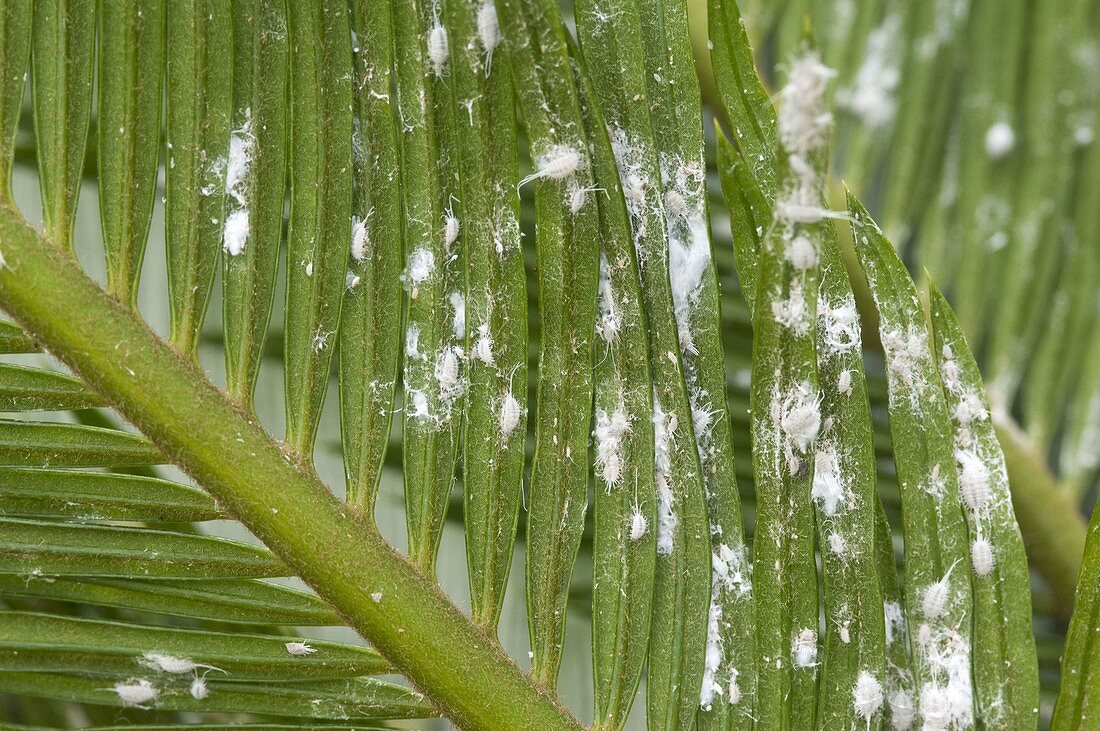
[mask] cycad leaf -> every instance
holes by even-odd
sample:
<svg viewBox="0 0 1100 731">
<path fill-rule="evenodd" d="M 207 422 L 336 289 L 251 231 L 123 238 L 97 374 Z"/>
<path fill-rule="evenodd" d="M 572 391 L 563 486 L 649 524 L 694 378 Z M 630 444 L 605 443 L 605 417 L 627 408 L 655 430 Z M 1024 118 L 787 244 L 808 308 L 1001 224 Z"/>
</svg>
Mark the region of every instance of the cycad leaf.
<svg viewBox="0 0 1100 731">
<path fill-rule="evenodd" d="M 582 533 L 588 495 L 588 438 L 592 413 L 593 380 L 592 365 L 599 259 L 598 210 L 584 205 L 575 213 L 570 210 L 575 191 L 594 188 L 581 114 L 569 64 L 564 30 L 556 0 L 503 0 L 498 5 L 504 41 L 513 66 L 514 81 L 536 167 L 533 180 L 536 190 L 536 246 L 538 254 L 540 349 L 535 453 L 532 468 L 528 508 L 527 552 L 540 559 L 527 562 L 527 605 L 535 678 L 553 687 L 559 670 L 565 626 L 567 592 Z"/>
<path fill-rule="evenodd" d="M 961 496 L 966 507 L 970 534 L 970 570 L 974 601 L 974 674 L 978 715 L 988 727 L 1022 728 L 1035 726 L 1038 722 L 1039 686 L 1027 559 L 1013 509 L 1003 451 L 999 445 L 978 369 L 959 324 L 943 295 L 932 285 L 931 312 L 937 358 L 944 385 L 947 406 L 954 425 L 954 443 Z"/>
<path fill-rule="evenodd" d="M 391 427 L 400 353 L 402 293 L 400 279 L 402 264 L 401 181 L 394 103 L 391 98 L 393 50 L 393 32 L 389 3 L 370 0 L 354 2 L 352 18 L 357 83 L 354 87 L 356 136 L 354 153 L 355 191 L 349 266 L 340 336 L 340 411 L 348 501 L 361 506 L 366 514 L 372 514 Z"/>
<path fill-rule="evenodd" d="M 884 347 L 888 379 L 890 426 L 904 518 L 906 610 L 915 639 L 913 646 L 913 671 L 922 714 L 941 714 L 963 725 L 972 723 L 971 649 L 972 593 L 966 569 L 970 560 L 969 541 L 961 505 L 952 442 L 953 429 L 916 288 L 890 243 L 855 197 L 848 195 L 856 250 L 878 310 L 880 337 Z M 918 700 L 908 698 L 914 708 Z"/>
<path fill-rule="evenodd" d="M 119 520 L 157 522 L 190 522 L 210 520 L 220 517 L 220 512 L 212 498 L 200 489 L 159 479 L 127 475 L 69 470 L 0 468 L 0 517 L 62 518 L 86 520 Z"/>
<path fill-rule="evenodd" d="M 7 354 L 33 353 L 39 351 L 39 347 L 31 337 L 24 332 L 20 326 L 12 322 L 0 321 L 0 353 Z"/>
<path fill-rule="evenodd" d="M 8 519 L 1 519 L 0 524 L 0 573 L 22 575 L 31 577 L 70 576 L 165 578 L 267 577 L 287 575 L 287 570 L 267 549 L 224 539 L 158 530 Z"/>
<path fill-rule="evenodd" d="M 226 229 L 223 238 L 223 318 L 227 392 L 249 409 L 263 353 L 263 345 L 271 313 L 283 232 L 287 136 L 287 60 L 289 43 L 285 0 L 233 1 L 233 90 L 232 131 L 229 143 L 230 162 L 236 163 L 232 179 L 227 179 Z"/>
<path fill-rule="evenodd" d="M 16 135 L 18 128 L 31 45 L 34 0 L 12 0 L 0 8 L 0 199 L 12 203 L 11 177 Z"/>
<path fill-rule="evenodd" d="M 464 245 L 459 164 L 451 48 L 463 42 L 445 27 L 438 3 L 400 2 L 391 4 L 396 38 L 397 84 L 402 140 L 406 235 L 404 285 L 407 295 L 404 372 L 404 427 L 402 435 L 406 514 L 410 558 L 428 570 L 435 564 L 449 497 L 454 488 L 465 381 L 463 354 L 465 331 L 465 304 L 463 287 Z"/>
<path fill-rule="evenodd" d="M 102 399 L 88 390 L 80 380 L 56 371 L 8 364 L 0 364 L 0 411 L 7 412 L 47 410 L 74 410 L 102 406 Z"/>
<path fill-rule="evenodd" d="M 495 630 L 499 619 L 513 553 L 525 460 L 528 344 L 526 279 L 519 227 L 516 121 L 510 62 L 499 42 L 499 19 L 494 31 L 495 5 L 479 0 L 452 2 L 450 21 L 456 38 L 478 36 L 478 42 L 456 47 L 451 78 L 458 110 L 456 122 L 462 155 L 463 236 L 466 254 L 465 337 L 469 358 L 463 469 L 465 530 L 471 591 L 471 614 L 475 622 Z M 479 21 L 489 29 L 478 34 Z"/>
<path fill-rule="evenodd" d="M 624 203 L 618 168 L 590 76 L 575 46 L 571 46 L 580 103 L 588 134 L 596 186 L 607 195 L 583 193 L 582 206 L 599 206 L 601 255 L 597 328 L 597 359 L 594 371 L 595 416 L 593 576 L 592 617 L 595 712 L 601 728 L 618 729 L 626 723 L 649 647 L 657 525 L 654 462 L 653 388 L 649 368 L 649 333 L 643 307 L 631 222 Z M 600 66 L 607 60 L 597 55 L 594 59 Z"/>
<path fill-rule="evenodd" d="M 771 225 L 774 194 L 770 201 L 761 189 L 748 163 L 737 148 L 729 140 L 720 129 L 717 136 L 717 166 L 724 198 L 730 218 L 731 231 L 739 288 L 751 314 L 756 303 L 757 267 L 761 243 L 767 228 Z"/>
<path fill-rule="evenodd" d="M 421 695 L 404 687 L 372 679 L 360 679 L 291 684 L 281 683 L 238 683 L 216 680 L 211 676 L 204 680 L 207 696 L 201 699 L 193 697 L 191 687 L 193 679 L 186 676 L 163 682 L 143 677 L 138 672 L 133 679 L 117 683 L 124 688 L 138 686 L 143 679 L 156 690 L 156 695 L 140 703 L 124 702 L 114 684 L 110 685 L 103 679 L 44 673 L 0 672 L 0 692 L 94 704 L 148 708 L 166 711 L 253 713 L 265 715 L 339 720 L 360 719 L 415 718 L 435 715 Z"/>
<path fill-rule="evenodd" d="M 21 612 L 0 612 L 0 670 L 73 673 L 85 675 L 124 676 L 147 674 L 164 677 L 211 670 L 217 678 L 229 681 L 250 680 L 284 681 L 307 677 L 314 680 L 376 674 L 387 671 L 389 665 L 375 652 L 367 648 L 337 643 L 240 633 L 228 634 L 215 632 L 158 627 Z"/>
<path fill-rule="evenodd" d="M 157 184 L 161 122 L 163 69 L 165 64 L 165 0 L 102 0 L 99 5 L 98 84 L 98 166 L 99 202 L 107 264 L 107 287 L 109 292 L 136 310 L 138 286 Z"/>
<path fill-rule="evenodd" d="M 194 357 L 208 302 L 224 226 L 229 147 L 229 130 L 232 99 L 232 26 L 229 0 L 175 0 L 167 4 L 167 24 L 172 30 L 167 36 L 167 98 L 166 245 L 171 332 L 169 341 L 183 353 Z"/>
<path fill-rule="evenodd" d="M 343 625 L 344 621 L 316 595 L 263 581 L 248 579 L 213 579 L 149 580 L 94 578 L 54 578 L 50 581 L 28 581 L 25 576 L 0 575 L 0 595 L 31 597 L 209 620 L 225 623 L 261 625 L 332 626 Z"/>
<path fill-rule="evenodd" d="M 166 461 L 145 437 L 118 430 L 59 423 L 39 422 L 0 421 L 0 465 L 35 467 L 49 466 L 60 467 L 117 467 L 156 464 Z"/>
<path fill-rule="evenodd" d="M 327 386 L 346 278 L 351 226 L 352 194 L 352 79 L 351 40 L 347 3 L 334 0 L 307 0 L 289 3 L 290 51 L 290 143 L 291 203 L 287 260 L 287 293 L 284 313 L 285 349 L 286 441 L 299 455 L 311 455 Z"/>
<path fill-rule="evenodd" d="M 72 249 L 72 230 L 82 178 L 85 152 L 91 115 L 95 36 L 95 0 L 46 0 L 34 3 L 33 54 L 35 146 L 43 204 L 43 221 L 46 234 L 65 249 Z"/>
</svg>

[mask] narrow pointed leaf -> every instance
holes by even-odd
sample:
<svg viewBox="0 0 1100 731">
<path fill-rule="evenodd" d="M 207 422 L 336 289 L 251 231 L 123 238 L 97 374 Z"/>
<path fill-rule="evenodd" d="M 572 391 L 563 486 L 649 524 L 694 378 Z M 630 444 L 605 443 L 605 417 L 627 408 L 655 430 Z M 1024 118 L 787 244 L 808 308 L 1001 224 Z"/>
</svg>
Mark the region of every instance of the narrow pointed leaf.
<svg viewBox="0 0 1100 731">
<path fill-rule="evenodd" d="M 148 580 L 93 578 L 55 578 L 51 581 L 28 581 L 25 576 L 3 575 L 0 579 L 0 594 L 40 598 L 223 622 L 259 625 L 331 626 L 344 624 L 343 620 L 316 595 L 267 582 L 248 579 L 216 579 Z"/>
<path fill-rule="evenodd" d="M 185 354 L 194 356 L 210 293 L 224 228 L 226 177 L 231 174 L 229 131 L 233 81 L 231 0 L 175 0 L 167 4 L 167 22 L 171 30 L 167 37 L 167 78 L 166 246 L 168 267 L 168 295 L 172 344 Z"/>
<path fill-rule="evenodd" d="M 82 179 L 86 146 L 91 115 L 95 36 L 95 0 L 45 0 L 35 3 L 33 37 L 34 118 L 39 177 L 43 203 L 43 221 L 46 234 L 65 249 L 72 250 L 72 232 Z"/>
<path fill-rule="evenodd" d="M 164 480 L 128 475 L 70 470 L 0 468 L 0 515 L 8 517 L 59 518 L 86 520 L 118 520 L 156 522 L 189 522 L 213 520 L 221 514 L 212 498 L 197 488 Z"/>
<path fill-rule="evenodd" d="M 349 265 L 346 281 L 340 338 L 340 411 L 348 500 L 372 515 L 391 427 L 400 353 L 402 293 L 400 279 L 402 264 L 401 183 L 394 102 L 391 96 L 393 52 L 393 32 L 389 3 L 370 0 L 354 2 L 352 18 L 355 62 L 355 139 L 354 160 L 355 190 Z"/>
<path fill-rule="evenodd" d="M 352 69 L 350 29 L 347 4 L 336 0 L 308 0 L 289 3 L 290 55 L 290 141 L 291 207 L 288 239 L 285 332 L 286 443 L 301 456 L 311 454 L 327 386 L 346 278 L 351 226 L 352 193 Z"/>
<path fill-rule="evenodd" d="M 889 390 L 889 420 L 901 497 L 905 540 L 905 610 L 911 628 L 915 690 L 920 704 L 934 709 L 945 698 L 971 698 L 972 592 L 967 569 L 970 561 L 969 542 L 959 492 L 952 441 L 954 432 L 916 288 L 890 243 L 854 196 L 849 195 L 848 207 L 852 217 L 856 251 L 878 310 L 880 337 L 884 347 Z M 972 723 L 973 709 L 959 702 L 949 713 L 961 724 Z"/>
<path fill-rule="evenodd" d="M 165 0 L 101 0 L 99 7 L 98 77 L 97 100 L 99 202 L 107 264 L 107 288 L 110 293 L 136 310 L 138 286 L 156 191 L 161 123 L 163 69 L 165 65 Z"/>
<path fill-rule="evenodd" d="M 0 573 L 28 576 L 34 581 L 39 577 L 64 576 L 166 578 L 270 577 L 287 575 L 287 570 L 267 549 L 224 539 L 159 530 L 3 519 L 0 523 Z"/>
<path fill-rule="evenodd" d="M 527 602 L 534 678 L 551 687 L 556 684 L 564 638 L 568 588 L 583 529 L 588 495 L 588 441 L 592 412 L 593 384 L 592 365 L 599 259 L 598 210 L 589 204 L 572 213 L 574 191 L 594 188 L 582 118 L 568 60 L 565 33 L 556 0 L 503 0 L 497 5 L 504 44 L 512 62 L 514 79 L 535 164 L 534 174 L 538 267 L 540 343 L 535 446 L 528 503 L 527 554 L 541 558 L 527 563 Z"/>
<path fill-rule="evenodd" d="M 473 620 L 494 631 L 499 620 L 512 561 L 525 461 L 528 344 L 526 278 L 520 236 L 516 126 L 511 67 L 499 37 L 499 18 L 495 37 L 490 29 L 479 35 L 478 20 L 496 11 L 492 2 L 464 0 L 451 4 L 450 23 L 456 38 L 477 36 L 479 41 L 456 47 L 452 80 L 458 111 L 455 119 L 462 150 L 463 233 L 466 252 L 465 319 L 469 379 L 463 454 L 464 512 Z"/>
<path fill-rule="evenodd" d="M 970 576 L 974 600 L 974 634 L 973 643 L 975 691 L 978 715 L 988 727 L 1024 728 L 1037 726 L 1039 708 L 1039 681 L 1032 621 L 1030 580 L 1023 541 L 1014 514 L 1004 456 L 999 444 L 977 366 L 956 317 L 941 293 L 933 284 L 931 295 L 931 316 L 937 357 L 947 403 L 954 427 L 954 443 L 960 490 L 970 532 Z"/>
<path fill-rule="evenodd" d="M 80 380 L 56 371 L 0 363 L 0 411 L 9 412 L 51 410 L 74 410 L 102 406 L 102 399 L 88 390 Z"/>
<path fill-rule="evenodd" d="M 0 353 L 9 354 L 29 353 L 38 352 L 39 348 L 33 339 L 22 330 L 16 323 L 0 321 Z"/>
<path fill-rule="evenodd" d="M 875 547 L 875 560 L 879 582 L 883 596 L 883 606 L 885 637 L 885 680 L 883 684 L 884 718 L 895 728 L 903 728 L 912 724 L 917 701 L 911 667 L 910 636 L 902 592 L 899 586 L 892 531 L 880 495 L 874 499 L 875 521 L 874 535 Z"/>
<path fill-rule="evenodd" d="M 157 690 L 155 698 L 138 706 L 166 711 L 242 713 L 338 720 L 359 719 L 415 718 L 435 716 L 421 695 L 404 687 L 372 679 L 362 679 L 293 684 L 237 683 L 216 680 L 210 675 L 205 681 L 207 697 L 195 699 L 190 692 L 190 677 L 157 684 L 137 673 L 129 685 L 145 679 Z M 0 672 L 0 692 L 94 704 L 116 706 L 136 705 L 124 703 L 116 690 L 103 679 L 44 673 Z"/>
<path fill-rule="evenodd" d="M 594 372 L 595 413 L 594 442 L 595 503 L 594 509 L 592 617 L 595 712 L 600 728 L 619 729 L 626 723 L 648 653 L 653 598 L 657 529 L 654 459 L 653 387 L 649 368 L 649 331 L 644 314 L 634 240 L 620 182 L 618 165 L 601 115 L 594 86 L 575 46 L 571 47 L 580 102 L 588 133 L 596 187 L 607 194 L 585 194 L 584 206 L 598 206 L 600 221 L 601 263 L 600 267 L 597 356 Z M 604 85 L 610 80 L 597 73 Z M 597 65 L 606 59 L 596 56 Z"/>
<path fill-rule="evenodd" d="M 285 192 L 288 88 L 287 63 L 289 40 L 285 0 L 234 0 L 233 5 L 233 101 L 229 155 L 237 165 L 233 180 L 227 180 L 226 219 L 222 240 L 223 260 L 223 319 L 227 392 L 250 409 L 272 307 L 282 239 Z"/>
<path fill-rule="evenodd" d="M 51 466 L 56 467 L 117 467 L 165 463 L 159 451 L 142 436 L 118 430 L 59 423 L 8 421 L 0 421 L 0 465 L 35 467 Z"/>
<path fill-rule="evenodd" d="M 12 0 L 0 8 L 0 199 L 12 203 L 11 177 L 16 135 L 18 129 L 31 46 L 34 5 L 33 0 Z"/>
<path fill-rule="evenodd" d="M 717 164 L 723 195 L 730 218 L 731 231 L 739 287 L 751 315 L 756 303 L 757 265 L 762 241 L 772 219 L 772 203 L 767 200 L 743 155 L 720 130 L 717 139 Z"/>
</svg>

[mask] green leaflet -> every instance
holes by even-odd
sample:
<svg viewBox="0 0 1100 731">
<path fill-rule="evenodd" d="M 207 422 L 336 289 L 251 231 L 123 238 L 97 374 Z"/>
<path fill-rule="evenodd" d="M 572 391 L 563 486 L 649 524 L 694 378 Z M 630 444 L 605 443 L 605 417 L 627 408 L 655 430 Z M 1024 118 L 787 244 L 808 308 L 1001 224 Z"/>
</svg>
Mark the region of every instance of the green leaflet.
<svg viewBox="0 0 1100 731">
<path fill-rule="evenodd" d="M 306 677 L 315 680 L 385 673 L 390 666 L 374 651 L 366 647 L 286 637 L 171 628 L 25 612 L 0 612 L 0 671 L 64 672 L 85 675 L 134 677 L 144 675 L 166 679 L 209 671 L 212 678 L 229 681 L 254 680 L 287 681 Z"/>
<path fill-rule="evenodd" d="M 31 597 L 209 620 L 225 623 L 312 626 L 341 626 L 345 622 L 316 595 L 267 582 L 249 579 L 162 579 L 145 581 L 133 579 L 87 578 L 55 578 L 51 581 L 28 581 L 26 576 L 4 575 L 0 577 L 0 595 Z"/>
<path fill-rule="evenodd" d="M 734 141 L 744 160 L 750 163 L 752 176 L 770 200 L 774 198 L 777 183 L 778 165 L 776 154 L 776 116 L 770 100 L 759 79 L 743 21 L 735 0 L 708 0 L 709 35 L 712 46 L 711 59 L 719 95 L 735 137 Z M 742 281 L 755 279 L 741 275 Z"/>
<path fill-rule="evenodd" d="M 233 74 L 230 0 L 175 0 L 167 4 L 167 22 L 172 31 L 167 37 L 167 101 L 166 246 L 171 333 L 170 342 L 184 354 L 195 357 L 225 226 L 226 180 L 236 174 L 229 146 Z"/>
<path fill-rule="evenodd" d="M 849 194 L 848 207 L 853 220 L 855 247 L 878 311 L 880 336 L 885 352 L 889 391 L 889 413 L 895 465 L 901 490 L 905 541 L 906 614 L 911 628 L 914 680 L 921 707 L 940 708 L 949 704 L 949 717 L 964 725 L 971 722 L 972 709 L 949 701 L 970 696 L 972 592 L 966 569 L 971 556 L 956 476 L 952 442 L 953 430 L 939 375 L 935 366 L 927 326 L 914 284 L 891 245 L 854 196 Z"/>
<path fill-rule="evenodd" d="M 34 4 L 33 49 L 33 77 L 35 144 L 43 206 L 44 229 L 47 235 L 64 248 L 71 251 L 74 218 L 82 180 L 85 152 L 91 115 L 95 36 L 95 0 L 44 0 Z"/>
<path fill-rule="evenodd" d="M 107 265 L 107 290 L 134 309 L 157 183 L 162 103 L 162 80 L 165 63 L 165 0 L 99 0 L 98 80 L 97 97 L 98 156 L 97 160 L 100 212 Z"/>
<path fill-rule="evenodd" d="M 18 324 L 0 320 L 0 353 L 7 354 L 32 353 L 39 351 L 39 347 L 31 337 L 25 333 Z"/>
<path fill-rule="evenodd" d="M 0 411 L 6 412 L 29 411 L 59 411 L 84 409 L 103 405 L 101 398 L 89 391 L 82 381 L 57 371 L 14 365 L 0 363 Z"/>
<path fill-rule="evenodd" d="M 571 206 L 575 191 L 594 188 L 582 119 L 568 59 L 565 36 L 556 0 L 503 0 L 498 6 L 503 41 L 512 63 L 513 75 L 537 171 L 526 181 L 535 184 L 536 240 L 538 263 L 540 344 L 535 447 L 528 504 L 527 553 L 540 559 L 527 562 L 527 604 L 534 678 L 552 688 L 559 670 L 565 626 L 568 586 L 583 530 L 588 493 L 588 438 L 592 414 L 594 337 L 599 257 L 598 211 L 591 205 L 572 213 Z"/>
<path fill-rule="evenodd" d="M 743 297 L 751 314 L 756 302 L 757 266 L 762 238 L 772 219 L 772 207 L 740 152 L 736 149 L 719 128 L 717 139 L 717 165 L 723 194 L 729 214 L 738 282 Z"/>
<path fill-rule="evenodd" d="M 156 709 L 164 711 L 255 713 L 268 715 L 340 720 L 357 719 L 416 718 L 435 715 L 421 695 L 404 687 L 372 679 L 362 679 L 297 683 L 238 683 L 215 680 L 216 672 L 203 680 L 208 695 L 203 698 L 194 698 L 191 690 L 193 678 L 186 676 L 165 682 L 138 676 L 106 688 L 105 679 L 43 673 L 17 672 L 0 672 L 0 692 L 44 698 L 53 698 L 83 703 Z M 156 690 L 155 695 L 139 703 L 123 702 L 116 687 L 140 686 L 142 679 Z"/>
<path fill-rule="evenodd" d="M 1100 510 L 1094 510 L 1090 522 L 1082 566 L 1078 580 L 1073 615 L 1068 628 L 1061 665 L 1061 682 L 1052 720 L 1052 728 L 1072 730 L 1087 729 L 1097 723 L 1098 707 L 1095 701 L 1100 695 L 1100 666 L 1095 662 L 1097 633 L 1096 628 L 1100 622 Z"/>
<path fill-rule="evenodd" d="M 87 731 L 183 731 L 189 729 L 194 729 L 198 731 L 237 731 L 241 728 L 245 731 L 252 729 L 256 731 L 376 731 L 387 727 L 364 726 L 358 724 L 353 727 L 339 726 L 326 724 L 322 725 L 257 724 L 164 724 L 150 725 L 129 724 L 121 726 L 100 726 L 88 727 Z M 42 727 L 5 725 L 5 729 L 11 731 L 52 731 Z"/>
<path fill-rule="evenodd" d="M 158 464 L 166 461 L 152 444 L 142 436 L 118 430 L 59 423 L 12 421 L 0 421 L 0 465 L 34 467 L 50 466 L 57 467 L 117 467 Z"/>
<path fill-rule="evenodd" d="M 158 530 L 6 519 L 0 521 L 0 574 L 21 574 L 31 580 L 59 576 L 168 578 L 269 577 L 287 575 L 287 570 L 267 549 L 233 541 L 205 536 Z"/>
<path fill-rule="evenodd" d="M 289 3 L 290 51 L 290 148 L 291 202 L 287 260 L 287 290 L 284 320 L 285 346 L 286 442 L 299 455 L 308 456 L 312 449 L 329 378 L 329 368 L 336 339 L 346 275 L 350 239 L 352 200 L 352 71 L 350 27 L 346 3 L 335 0 L 304 0 Z"/>
<path fill-rule="evenodd" d="M 1027 558 L 1013 509 L 1004 457 L 998 442 L 978 368 L 965 339 L 960 324 L 941 293 L 932 284 L 930 309 L 937 357 L 948 408 L 954 425 L 954 443 L 960 493 L 966 512 L 970 535 L 970 570 L 974 604 L 974 677 L 978 717 L 990 728 L 1035 728 L 1038 722 L 1039 688 Z"/>
<path fill-rule="evenodd" d="M 212 520 L 221 516 L 212 498 L 200 489 L 164 480 L 138 476 L 73 470 L 0 468 L 0 514 L 7 517 L 60 518 L 86 520 L 118 520 L 156 522 L 190 522 Z"/>
<path fill-rule="evenodd" d="M 388 1 L 360 0 L 353 4 L 352 24 L 355 80 L 354 196 L 349 267 L 346 279 L 340 338 L 340 410 L 348 501 L 361 507 L 366 514 L 372 515 L 391 425 L 400 352 L 402 295 L 400 279 L 402 256 L 401 187 L 396 124 L 391 96 L 393 49 L 393 32 Z"/>
<path fill-rule="evenodd" d="M 902 728 L 912 724 L 917 701 L 914 692 L 911 666 L 909 629 L 903 605 L 902 593 L 899 587 L 893 541 L 893 534 L 884 509 L 882 499 L 880 495 L 875 498 L 874 513 L 874 549 L 878 578 L 883 598 L 883 608 L 885 631 L 885 680 L 883 687 L 885 718 L 893 728 Z"/>
<path fill-rule="evenodd" d="M 451 81 L 454 89 L 457 135 L 461 143 L 462 223 L 466 255 L 465 316 L 468 386 L 465 419 L 463 478 L 465 531 L 471 592 L 471 615 L 476 623 L 496 631 L 512 559 L 521 496 L 526 435 L 527 369 L 527 292 L 520 236 L 515 107 L 510 63 L 496 35 L 479 33 L 478 25 L 483 17 L 495 17 L 492 1 L 463 0 L 449 4 L 448 26 L 454 38 L 478 38 L 455 48 Z"/>
<path fill-rule="evenodd" d="M 822 728 L 856 728 L 878 724 L 887 677 L 884 602 L 876 563 L 876 470 L 871 415 L 864 372 L 859 314 L 834 227 L 829 226 L 821 242 L 821 280 L 818 305 L 817 360 L 822 430 L 817 442 L 812 496 L 816 503 L 825 613 L 824 657 L 819 687 L 818 722 Z"/>
<path fill-rule="evenodd" d="M 599 206 L 601 253 L 594 386 L 594 508 L 592 625 L 595 704 L 595 728 L 621 729 L 627 721 L 649 648 L 653 599 L 657 526 L 654 457 L 653 385 L 650 379 L 648 331 L 639 284 L 639 272 L 630 218 L 624 202 L 619 171 L 590 75 L 576 47 L 571 45 L 575 75 L 592 156 L 593 172 L 598 192 L 580 193 L 580 207 Z M 595 57 L 597 67 L 606 60 Z M 584 25 L 578 28 L 584 41 Z"/>
<path fill-rule="evenodd" d="M 407 297 L 403 383 L 404 415 L 402 439 L 409 556 L 425 570 L 434 567 L 449 497 L 453 489 L 461 423 L 460 417 L 465 375 L 462 361 L 466 330 L 455 325 L 464 322 L 462 210 L 456 207 L 460 194 L 453 86 L 449 44 L 438 39 L 452 37 L 438 16 L 438 7 L 419 2 L 395 2 L 391 4 L 396 42 L 397 85 L 405 214 L 405 270 L 402 276 Z M 428 40 L 434 31 L 437 39 L 435 60 L 429 57 Z"/>
<path fill-rule="evenodd" d="M 12 0 L 0 8 L 0 199 L 8 203 L 12 203 L 11 177 L 16 135 L 18 128 L 31 45 L 34 0 Z"/>
<path fill-rule="evenodd" d="M 272 307 L 283 232 L 286 173 L 287 121 L 287 59 L 289 46 L 285 0 L 233 0 L 233 104 L 229 156 L 235 163 L 233 180 L 227 180 L 226 230 L 222 235 L 223 261 L 223 322 L 227 393 L 250 409 Z"/>
</svg>

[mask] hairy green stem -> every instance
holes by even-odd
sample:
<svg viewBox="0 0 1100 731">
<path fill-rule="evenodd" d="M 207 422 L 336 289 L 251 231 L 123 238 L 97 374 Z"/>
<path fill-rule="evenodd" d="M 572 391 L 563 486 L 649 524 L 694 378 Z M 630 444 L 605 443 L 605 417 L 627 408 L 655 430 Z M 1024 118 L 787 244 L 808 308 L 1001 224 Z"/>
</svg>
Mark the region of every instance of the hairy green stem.
<svg viewBox="0 0 1100 731">
<path fill-rule="evenodd" d="M 514 664 L 497 642 L 473 626 L 432 582 L 391 549 L 366 521 L 337 500 L 309 467 L 270 438 L 261 425 L 219 391 L 193 365 L 158 338 L 119 301 L 108 296 L 58 247 L 38 235 L 12 206 L 0 204 L 0 305 L 147 435 L 168 456 L 207 489 L 405 675 L 433 699 L 441 711 L 463 729 L 578 729 L 582 726 Z"/>
</svg>

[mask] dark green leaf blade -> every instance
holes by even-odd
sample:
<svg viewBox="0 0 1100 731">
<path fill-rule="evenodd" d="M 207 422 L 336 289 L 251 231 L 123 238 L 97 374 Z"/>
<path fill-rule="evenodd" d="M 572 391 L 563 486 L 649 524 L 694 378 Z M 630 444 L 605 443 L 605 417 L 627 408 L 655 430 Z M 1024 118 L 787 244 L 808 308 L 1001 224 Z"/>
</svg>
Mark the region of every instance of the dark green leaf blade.
<svg viewBox="0 0 1100 731">
<path fill-rule="evenodd" d="M 0 420 L 0 465 L 35 467 L 115 467 L 160 464 L 166 461 L 155 447 L 143 437 L 118 430 L 59 423 L 10 421 Z"/>
</svg>

